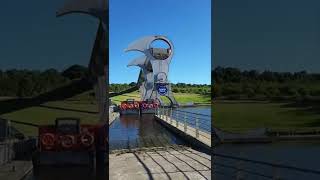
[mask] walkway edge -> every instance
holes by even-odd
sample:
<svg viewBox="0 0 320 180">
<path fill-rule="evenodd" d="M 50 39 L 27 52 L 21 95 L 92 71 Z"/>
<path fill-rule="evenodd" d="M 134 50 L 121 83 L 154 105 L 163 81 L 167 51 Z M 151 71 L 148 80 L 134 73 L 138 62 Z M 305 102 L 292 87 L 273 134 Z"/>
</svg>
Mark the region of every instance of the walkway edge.
<svg viewBox="0 0 320 180">
<path fill-rule="evenodd" d="M 172 126 L 171 124 L 166 121 L 155 115 L 156 116 L 154 116 L 156 120 L 167 128 L 175 133 L 180 137 L 192 145 L 193 145 L 200 148 L 204 149 L 206 152 L 211 153 L 212 150 L 210 145 L 209 147 L 209 145 L 202 142 L 196 138 L 182 131 L 176 127 Z M 173 121 L 175 121 L 174 119 Z"/>
</svg>

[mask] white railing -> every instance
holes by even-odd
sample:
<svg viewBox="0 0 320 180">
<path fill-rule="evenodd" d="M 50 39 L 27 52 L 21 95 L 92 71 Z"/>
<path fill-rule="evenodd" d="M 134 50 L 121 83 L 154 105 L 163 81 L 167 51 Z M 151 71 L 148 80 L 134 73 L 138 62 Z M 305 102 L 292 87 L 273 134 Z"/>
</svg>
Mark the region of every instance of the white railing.
<svg viewBox="0 0 320 180">
<path fill-rule="evenodd" d="M 204 136 L 202 137 L 208 138 L 208 136 L 203 135 L 206 134 L 210 135 L 211 133 L 211 116 L 198 113 L 196 113 L 185 111 L 179 109 L 171 108 L 159 107 L 156 111 L 156 115 L 178 128 L 182 125 L 183 126 L 183 130 L 186 134 L 189 130 L 191 130 L 195 131 L 196 137 L 197 138 L 199 138 L 199 136 Z"/>
</svg>

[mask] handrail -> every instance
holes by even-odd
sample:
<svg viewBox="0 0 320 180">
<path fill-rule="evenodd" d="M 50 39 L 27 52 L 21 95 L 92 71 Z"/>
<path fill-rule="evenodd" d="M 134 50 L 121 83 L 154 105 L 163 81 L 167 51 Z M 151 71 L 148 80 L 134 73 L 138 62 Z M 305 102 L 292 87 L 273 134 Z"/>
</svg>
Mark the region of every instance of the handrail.
<svg viewBox="0 0 320 180">
<path fill-rule="evenodd" d="M 29 126 L 38 127 L 39 127 L 39 125 L 31 123 L 23 122 L 13 120 L 9 120 L 13 123 L 20 124 Z"/>
<path fill-rule="evenodd" d="M 167 108 L 163 106 L 160 106 L 156 111 L 156 115 L 161 115 L 159 116 L 165 115 L 167 122 L 170 118 L 170 123 L 177 127 L 179 126 L 179 123 L 182 123 L 182 126 L 184 126 L 184 132 L 186 132 L 192 130 L 195 131 L 196 137 L 196 138 L 203 137 L 208 138 L 207 136 L 202 133 L 211 134 L 211 124 L 210 126 L 211 121 L 211 116 L 198 113 L 194 113 L 192 112 L 179 110 L 172 108 Z M 172 122 L 172 120 L 176 120 L 175 121 L 174 125 Z M 193 127 L 191 129 L 187 127 Z"/>
<path fill-rule="evenodd" d="M 206 119 L 192 116 L 187 116 L 187 119 L 192 120 L 197 119 L 205 122 L 209 122 L 207 121 L 211 119 Z M 173 116 L 174 116 L 178 113 L 174 113 Z"/>
<path fill-rule="evenodd" d="M 172 109 L 175 111 L 184 112 L 189 114 L 193 114 L 203 116 L 208 117 L 212 118 L 210 117 L 212 116 L 208 115 L 197 113 L 186 111 L 176 109 Z"/>
<path fill-rule="evenodd" d="M 238 157 L 227 155 L 216 153 L 212 153 L 212 156 L 216 156 L 229 159 L 238 160 L 253 163 L 262 165 L 271 166 L 273 167 L 285 169 L 299 171 L 299 172 L 310 173 L 320 175 L 320 171 L 316 170 L 309 169 L 286 165 L 266 162 L 262 161 L 255 160 L 244 158 Z"/>
</svg>

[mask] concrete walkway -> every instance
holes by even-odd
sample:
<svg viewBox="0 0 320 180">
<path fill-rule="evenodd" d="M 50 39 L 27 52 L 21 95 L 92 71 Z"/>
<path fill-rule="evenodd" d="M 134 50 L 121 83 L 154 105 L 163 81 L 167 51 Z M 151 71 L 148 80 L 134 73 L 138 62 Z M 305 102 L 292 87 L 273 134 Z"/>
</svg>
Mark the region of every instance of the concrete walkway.
<svg viewBox="0 0 320 180">
<path fill-rule="evenodd" d="M 11 161 L 13 162 L 0 166 L 0 180 L 20 180 L 26 175 L 30 172 L 32 171 L 32 162 L 30 161 Z"/>
<path fill-rule="evenodd" d="M 185 130 L 184 123 L 174 120 L 176 119 L 171 119 L 171 117 L 170 116 L 162 115 L 156 115 L 155 117 L 159 120 L 163 121 L 163 122 L 179 131 L 180 132 L 185 134 L 186 135 L 190 136 L 208 146 L 209 147 L 211 147 L 211 134 L 207 133 L 203 131 L 199 130 L 199 135 L 197 138 L 196 133 L 196 129 L 192 127 L 187 125 L 187 127 Z"/>
<path fill-rule="evenodd" d="M 169 148 L 166 150 L 162 150 L 142 151 L 120 154 L 109 154 L 109 180 L 126 180 L 128 179 L 133 180 L 170 180 L 191 179 L 189 180 L 211 179 L 211 156 L 207 154 L 199 152 L 190 148 L 180 149 Z"/>
<path fill-rule="evenodd" d="M 118 112 L 109 112 L 109 125 L 112 124 L 113 121 L 117 119 L 120 115 Z"/>
</svg>

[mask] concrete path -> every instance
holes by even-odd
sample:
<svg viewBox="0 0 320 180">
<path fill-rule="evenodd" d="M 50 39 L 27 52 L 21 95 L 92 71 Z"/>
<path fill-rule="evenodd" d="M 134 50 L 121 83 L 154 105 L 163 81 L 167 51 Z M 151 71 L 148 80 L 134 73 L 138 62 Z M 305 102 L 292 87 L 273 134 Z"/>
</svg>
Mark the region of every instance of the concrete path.
<svg viewBox="0 0 320 180">
<path fill-rule="evenodd" d="M 189 180 L 211 179 L 211 156 L 207 154 L 199 152 L 190 148 L 177 150 L 177 149 L 170 148 L 165 150 L 142 151 L 129 153 L 119 154 L 109 154 L 109 180 L 126 180 L 128 179 L 133 180 L 176 180 L 191 179 Z"/>
<path fill-rule="evenodd" d="M 209 147 L 211 147 L 211 134 L 207 133 L 203 131 L 199 130 L 199 135 L 197 138 L 196 133 L 196 129 L 192 127 L 187 125 L 186 130 L 183 123 L 179 121 L 177 121 L 169 116 L 161 115 L 156 115 L 155 117 L 167 124 L 171 126 L 181 132 L 185 133 L 185 134 L 190 136 L 194 138 L 203 143 Z"/>
<path fill-rule="evenodd" d="M 112 124 L 113 121 L 117 119 L 120 115 L 118 112 L 109 112 L 109 125 Z"/>
<path fill-rule="evenodd" d="M 20 180 L 26 175 L 30 172 L 32 171 L 32 162 L 30 161 L 11 161 L 13 162 L 0 166 L 0 180 Z"/>
</svg>

